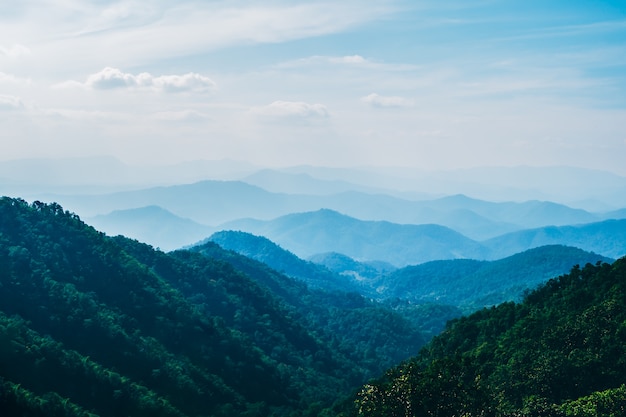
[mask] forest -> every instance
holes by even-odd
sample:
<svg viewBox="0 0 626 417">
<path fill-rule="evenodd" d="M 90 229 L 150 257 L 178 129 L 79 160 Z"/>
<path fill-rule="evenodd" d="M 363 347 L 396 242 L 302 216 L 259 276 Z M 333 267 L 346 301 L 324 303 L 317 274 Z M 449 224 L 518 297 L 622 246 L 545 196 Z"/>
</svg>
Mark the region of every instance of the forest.
<svg viewBox="0 0 626 417">
<path fill-rule="evenodd" d="M 56 203 L 33 202 L 4 197 L 0 199 L 0 416 L 380 416 L 623 416 L 626 405 L 626 260 L 580 266 L 526 293 L 521 303 L 507 302 L 459 318 L 459 311 L 440 306 L 380 303 L 355 293 L 314 289 L 261 263 L 208 242 L 190 249 L 165 253 L 146 244 L 120 236 L 108 237 Z M 433 323 L 434 312 L 449 323 Z"/>
<path fill-rule="evenodd" d="M 87 225 L 59 205 L 5 198 L 0 200 L 0 376 L 2 380 L 1 407 L 11 415 L 187 416 L 218 415 L 313 415 L 389 367 L 413 355 L 427 342 L 423 331 L 399 312 L 354 293 L 316 291 L 263 265 L 209 243 L 190 251 L 162 252 L 140 242 L 120 237 L 109 237 Z"/>
<path fill-rule="evenodd" d="M 626 259 L 622 258 L 613 264 L 599 263 L 595 265 L 575 266 L 570 273 L 553 279 L 526 295 L 522 303 L 505 303 L 449 322 L 445 331 L 430 342 L 417 356 L 386 372 L 384 376 L 365 385 L 340 414 L 354 416 L 571 416 L 581 417 L 626 415 Z"/>
</svg>

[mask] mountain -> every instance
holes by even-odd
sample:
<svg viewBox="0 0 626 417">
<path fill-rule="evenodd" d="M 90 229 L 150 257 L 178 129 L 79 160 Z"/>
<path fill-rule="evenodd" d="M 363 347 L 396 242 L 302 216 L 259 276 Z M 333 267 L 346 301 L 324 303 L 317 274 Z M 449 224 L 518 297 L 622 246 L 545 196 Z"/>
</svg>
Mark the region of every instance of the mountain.
<svg viewBox="0 0 626 417">
<path fill-rule="evenodd" d="M 327 184 L 320 185 L 318 180 L 307 182 L 297 180 L 296 189 L 301 182 L 303 188 L 296 194 L 272 192 L 241 181 L 206 181 L 196 183 L 138 189 L 113 193 L 66 194 L 40 193 L 31 198 L 56 201 L 85 219 L 115 211 L 136 209 L 148 206 L 158 206 L 179 217 L 186 218 L 207 226 L 213 226 L 244 218 L 267 220 L 296 212 L 307 212 L 327 208 L 359 219 L 387 221 L 402 224 L 439 224 L 457 231 L 475 240 L 485 240 L 502 234 L 529 228 L 588 223 L 606 219 L 607 213 L 597 214 L 545 201 L 509 202 L 492 202 L 477 200 L 461 195 L 425 200 L 413 200 L 392 195 L 383 191 L 376 193 L 350 190 L 332 194 L 321 193 Z M 338 189 L 349 186 L 343 183 Z M 313 190 L 307 194 L 307 187 Z M 273 189 L 285 189 L 278 186 Z"/>
<path fill-rule="evenodd" d="M 345 275 L 352 276 L 355 280 L 360 281 L 376 278 L 398 269 L 390 264 L 384 262 L 378 261 L 359 262 L 345 255 L 335 252 L 326 252 L 328 253 L 317 254 L 310 257 L 308 261 L 322 265 L 334 272 Z"/>
<path fill-rule="evenodd" d="M 469 312 L 488 306 L 496 305 L 508 301 L 519 301 L 525 292 L 532 289 L 554 277 L 568 272 L 572 266 L 600 262 L 611 263 L 612 259 L 576 248 L 558 245 L 549 245 L 528 250 L 497 261 L 458 260 L 435 261 L 396 270 L 371 282 L 381 297 L 392 298 L 402 298 L 416 302 L 437 302 L 456 306 Z"/>
<path fill-rule="evenodd" d="M 427 202 L 429 208 L 443 212 L 450 212 L 469 211 L 480 217 L 505 225 L 513 225 L 518 228 L 529 228 L 550 225 L 566 225 L 578 223 L 587 223 L 599 220 L 599 216 L 581 209 L 577 209 L 549 201 L 532 200 L 521 202 L 492 202 L 471 198 L 464 195 L 452 195 Z"/>
<path fill-rule="evenodd" d="M 101 215 L 86 219 L 89 224 L 111 236 L 122 235 L 147 243 L 166 251 L 177 249 L 204 239 L 214 230 L 210 227 L 203 225 L 188 219 L 181 218 L 158 206 L 148 206 L 135 209 L 114 211 L 106 215 Z"/>
<path fill-rule="evenodd" d="M 236 218 L 248 217 L 253 215 L 259 218 L 271 218 L 286 212 L 297 211 L 306 206 L 301 198 L 297 198 L 286 195 L 270 193 L 257 187 L 239 181 L 204 181 L 191 184 L 156 187 L 138 190 L 98 195 L 52 195 L 44 196 L 49 200 L 53 200 L 84 217 L 93 217 L 100 214 L 107 214 L 113 211 L 139 208 L 149 206 L 158 206 L 180 217 L 186 218 L 205 225 L 215 225 Z"/>
<path fill-rule="evenodd" d="M 219 227 L 223 229 L 239 230 L 266 237 L 303 258 L 329 251 L 341 253 L 358 260 L 378 260 L 387 262 L 397 266 L 420 263 L 435 259 L 476 258 L 484 258 L 487 254 L 484 248 L 478 243 L 448 228 L 437 225 L 403 225 L 380 221 L 362 221 L 331 210 L 324 209 L 314 212 L 290 214 L 270 221 L 251 221 L 233 222 Z"/>
<path fill-rule="evenodd" d="M 55 203 L 27 202 L 4 197 L 0 199 L 0 396 L 0 415 L 59 416 L 155 416 L 312 415 L 387 366 L 411 356 L 425 341 L 417 327 L 394 310 L 354 294 L 316 291 L 259 263 L 223 249 L 210 242 L 191 251 L 160 252 L 150 246 L 121 236 L 109 237 L 82 222 L 79 217 Z"/>
<path fill-rule="evenodd" d="M 617 258 L 626 255 L 626 219 L 612 220 L 579 225 L 556 227 L 545 227 L 511 233 L 481 242 L 490 249 L 492 259 L 503 257 L 531 248 L 545 245 L 558 244 L 577 247 L 587 251 L 598 253 L 608 257 Z"/>
<path fill-rule="evenodd" d="M 264 264 L 232 251 L 224 250 L 212 241 L 188 248 L 190 252 L 199 253 L 212 259 L 224 261 L 251 277 L 273 294 L 297 316 L 318 327 L 315 331 L 331 341 L 331 346 L 347 354 L 363 367 L 374 369 L 384 369 L 383 363 L 395 363 L 410 356 L 432 336 L 442 330 L 447 319 L 459 317 L 461 311 L 451 306 L 428 304 L 401 305 L 375 302 L 354 292 L 329 291 L 316 288 L 310 288 L 301 280 L 292 279 L 276 271 Z"/>
<path fill-rule="evenodd" d="M 433 260 L 463 258 L 486 259 L 498 259 L 535 247 L 553 244 L 573 246 L 614 258 L 624 253 L 624 233 L 622 223 L 626 220 L 597 222 L 564 227 L 545 227 L 508 233 L 483 241 L 473 241 L 435 225 L 392 225 L 386 222 L 364 222 L 343 217 L 344 226 L 339 238 L 321 234 L 325 228 L 334 229 L 338 223 L 329 215 L 323 216 L 324 210 L 318 211 L 317 217 L 307 212 L 279 217 L 269 221 L 242 219 L 225 223 L 217 227 L 210 227 L 191 219 L 220 219 L 247 214 L 253 211 L 265 213 L 268 218 L 286 208 L 297 209 L 307 205 L 317 197 L 273 194 L 247 184 L 216 181 L 175 187 L 167 187 L 101 196 L 89 196 L 87 206 L 79 202 L 87 212 L 105 209 L 120 204 L 137 208 L 116 211 L 87 219 L 91 223 L 109 234 L 123 234 L 167 250 L 175 249 L 202 240 L 217 230 L 239 230 L 266 237 L 303 258 L 330 251 L 342 253 L 362 261 L 381 260 L 401 266 Z M 558 224 L 594 219 L 592 214 L 547 202 L 493 203 L 471 199 L 465 196 L 451 196 L 421 203 L 422 208 L 418 215 L 457 224 L 463 229 L 485 229 L 474 234 L 490 234 L 496 231 L 515 229 L 519 227 L 511 223 L 516 217 L 520 224 L 541 224 L 553 219 Z M 354 194 L 351 201 L 356 206 L 369 206 L 370 215 L 381 216 L 388 211 L 393 213 L 394 198 L 382 195 L 377 201 L 383 205 L 370 204 L 366 194 Z M 154 201 L 177 210 L 177 214 L 167 209 L 140 205 Z M 315 224 L 315 238 L 303 235 L 308 224 Z M 328 197 L 336 202 L 346 194 Z M 395 244 L 392 255 L 384 253 Z M 422 241 L 416 241 L 416 233 L 422 235 Z M 378 225 L 378 232 L 372 233 L 373 225 Z M 383 253 L 383 257 L 376 257 L 376 253 Z"/>
<path fill-rule="evenodd" d="M 406 167 L 378 167 L 336 168 L 305 166 L 285 168 L 283 171 L 294 174 L 304 173 L 316 178 L 328 180 L 342 180 L 357 184 L 389 190 L 403 191 L 407 199 L 414 191 L 422 194 L 445 195 L 465 194 L 477 199 L 493 201 L 511 201 L 546 200 L 594 211 L 603 211 L 626 206 L 626 177 L 604 171 L 564 166 L 524 166 L 506 167 L 502 166 L 482 167 L 442 171 L 427 171 Z"/>
<path fill-rule="evenodd" d="M 297 279 L 301 280 L 311 287 L 327 289 L 328 290 L 357 291 L 357 286 L 352 282 L 319 265 L 304 260 L 277 245 L 266 238 L 243 232 L 229 231 L 223 231 L 211 235 L 208 240 L 217 244 L 225 249 L 234 251 L 242 255 L 265 264 L 275 270 Z"/>
<path fill-rule="evenodd" d="M 555 416 L 559 417 L 622 416 L 626 405 L 626 294 L 624 284 L 626 273 L 626 259 L 622 258 L 611 264 L 576 266 L 567 274 L 551 280 L 526 296 L 521 304 L 506 303 L 451 322 L 443 333 L 435 338 L 414 358 L 386 372 L 384 376 L 363 386 L 357 394 L 336 408 L 334 416 L 398 416 L 402 415 L 477 416 Z"/>
<path fill-rule="evenodd" d="M 603 213 L 600 215 L 605 219 L 626 219 L 626 208 L 621 208 L 623 209 L 614 210 L 609 212 Z"/>
<path fill-rule="evenodd" d="M 368 167 L 338 168 L 303 166 L 269 169 L 240 161 L 226 160 L 195 160 L 170 165 L 136 166 L 125 163 L 109 156 L 94 156 L 82 158 L 43 158 L 0 161 L 0 194 L 20 196 L 29 199 L 51 199 L 50 193 L 61 195 L 80 194 L 100 194 L 132 189 L 193 183 L 208 180 L 244 181 L 277 193 L 293 194 L 326 195 L 355 191 L 373 194 L 384 194 L 411 201 L 424 201 L 439 196 L 462 194 L 478 199 L 493 201 L 522 201 L 535 200 L 552 201 L 594 212 L 603 212 L 626 207 L 626 178 L 608 172 L 570 167 L 489 167 L 444 171 L 427 171 L 398 167 Z M 357 213 L 350 213 L 345 207 L 323 206 L 302 208 L 305 211 L 326 207 L 360 217 Z M 386 220 L 404 223 L 408 221 L 396 218 L 368 218 L 372 220 Z M 91 216 L 107 212 L 94 213 L 78 213 L 84 216 Z M 106 212 L 127 208 L 121 206 L 111 208 Z M 142 205 L 160 205 L 154 201 Z M 433 222 L 425 219 L 423 223 Z"/>
<path fill-rule="evenodd" d="M 403 300 L 416 304 L 440 304 L 454 306 L 468 312 L 509 301 L 519 301 L 524 293 L 554 277 L 569 271 L 573 265 L 602 262 L 611 263 L 613 259 L 572 247 L 560 245 L 548 245 L 532 249 L 495 261 L 485 261 L 469 259 L 439 260 L 396 269 L 387 264 L 358 262 L 348 256 L 334 252 L 314 256 L 310 259 L 318 264 L 302 260 L 292 253 L 283 249 L 266 238 L 242 232 L 224 231 L 212 235 L 209 240 L 225 248 L 264 263 L 273 268 L 317 288 L 354 291 L 366 296 L 381 300 Z"/>
</svg>

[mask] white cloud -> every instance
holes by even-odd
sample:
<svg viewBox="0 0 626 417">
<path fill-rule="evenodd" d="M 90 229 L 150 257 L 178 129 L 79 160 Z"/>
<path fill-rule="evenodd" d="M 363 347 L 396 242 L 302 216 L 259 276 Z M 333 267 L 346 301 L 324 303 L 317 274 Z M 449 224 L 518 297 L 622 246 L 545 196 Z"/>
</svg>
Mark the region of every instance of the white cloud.
<svg viewBox="0 0 626 417">
<path fill-rule="evenodd" d="M 323 118 L 330 117 L 327 108 L 321 104 L 311 104 L 304 102 L 280 101 L 275 101 L 266 106 L 254 108 L 253 112 L 264 116 L 281 117 L 317 118 Z"/>
<path fill-rule="evenodd" d="M 20 84 L 31 85 L 32 81 L 29 79 L 16 77 L 15 75 L 5 73 L 0 71 L 0 83 L 15 84 Z"/>
<path fill-rule="evenodd" d="M 368 62 L 365 58 L 359 55 L 350 55 L 352 56 L 334 57 L 329 58 L 329 61 L 333 63 L 354 64 L 364 64 Z"/>
<path fill-rule="evenodd" d="M 21 58 L 19 57 L 30 55 L 31 53 L 30 49 L 23 45 L 19 44 L 16 44 L 10 47 L 7 47 L 0 45 L 0 56 L 5 56 L 12 59 Z"/>
<path fill-rule="evenodd" d="M 0 94 L 0 111 L 13 110 L 18 110 L 26 108 L 23 102 L 19 97 L 9 95 L 4 95 Z"/>
<path fill-rule="evenodd" d="M 88 77 L 85 83 L 86 86 L 95 89 L 112 89 L 124 87 L 133 87 L 140 86 L 146 78 L 150 78 L 149 74 L 144 75 L 140 74 L 137 76 L 128 73 L 124 73 L 118 69 L 110 67 L 107 67 L 102 70 Z"/>
<path fill-rule="evenodd" d="M 414 105 L 414 101 L 403 97 L 395 96 L 383 96 L 373 93 L 361 99 L 365 103 L 375 107 L 388 108 L 393 108 L 410 107 Z"/>
<path fill-rule="evenodd" d="M 183 75 L 170 75 L 157 77 L 152 80 L 155 87 L 166 92 L 183 92 L 187 91 L 191 92 L 202 93 L 210 92 L 216 88 L 216 84 L 209 78 L 196 73 L 188 73 Z"/>
<path fill-rule="evenodd" d="M 103 90 L 123 88 L 148 89 L 160 92 L 173 93 L 185 92 L 198 93 L 205 93 L 213 91 L 217 85 L 208 77 L 195 73 L 189 73 L 182 75 L 172 75 L 154 76 L 149 73 L 145 72 L 137 74 L 125 73 L 116 68 L 107 67 L 102 70 L 89 76 L 83 84 L 72 81 L 68 81 L 57 85 L 56 87 L 65 87 L 81 85 L 92 89 Z"/>
</svg>

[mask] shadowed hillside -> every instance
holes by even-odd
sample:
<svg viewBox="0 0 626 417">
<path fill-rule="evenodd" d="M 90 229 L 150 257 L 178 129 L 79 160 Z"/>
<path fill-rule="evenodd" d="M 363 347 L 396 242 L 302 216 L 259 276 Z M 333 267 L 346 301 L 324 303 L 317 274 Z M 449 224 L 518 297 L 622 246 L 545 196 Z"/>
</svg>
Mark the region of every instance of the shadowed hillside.
<svg viewBox="0 0 626 417">
<path fill-rule="evenodd" d="M 232 255 L 212 243 L 214 256 L 186 251 L 165 254 L 139 242 L 122 237 L 110 238 L 83 223 L 78 217 L 57 205 L 2 198 L 0 204 L 0 411 L 2 415 L 57 416 L 122 416 L 285 415 L 313 413 L 382 369 L 416 351 L 425 342 L 419 332 L 402 316 L 353 294 L 329 293 L 296 307 L 284 296 L 295 290 L 300 301 L 313 297 L 306 286 L 259 264 L 246 264 L 244 272 L 227 259 Z M 275 292 L 267 282 L 260 275 L 273 277 Z"/>
</svg>

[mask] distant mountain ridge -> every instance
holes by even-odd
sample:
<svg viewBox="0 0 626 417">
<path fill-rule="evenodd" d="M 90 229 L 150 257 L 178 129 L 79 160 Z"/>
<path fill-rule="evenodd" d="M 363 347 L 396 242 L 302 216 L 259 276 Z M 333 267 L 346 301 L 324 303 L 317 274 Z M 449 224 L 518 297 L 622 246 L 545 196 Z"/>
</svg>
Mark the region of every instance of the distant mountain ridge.
<svg viewBox="0 0 626 417">
<path fill-rule="evenodd" d="M 306 258 L 315 254 L 330 251 L 342 253 L 359 260 L 365 259 L 385 261 L 397 266 L 402 266 L 412 263 L 420 263 L 431 259 L 472 258 L 483 258 L 486 254 L 484 248 L 478 243 L 448 228 L 438 225 L 401 225 L 383 221 L 362 221 L 331 210 L 324 209 L 315 212 L 290 214 L 268 222 L 255 222 L 251 221 L 235 222 L 223 226 L 224 229 L 241 230 L 266 237 L 293 252 L 301 258 Z"/>
<path fill-rule="evenodd" d="M 211 180 L 244 180 L 278 193 L 330 194 L 346 191 L 378 192 L 411 200 L 422 200 L 445 195 L 464 194 L 479 199 L 499 201 L 549 200 L 594 211 L 606 211 L 626 206 L 626 178 L 608 172 L 563 166 L 544 166 L 486 167 L 439 171 L 427 171 L 406 167 L 364 167 L 342 168 L 303 166 L 276 168 L 261 167 L 243 161 L 227 160 L 195 160 L 168 165 L 138 166 L 123 162 L 112 156 L 97 156 L 74 158 L 37 158 L 0 161 L 0 194 L 42 198 L 41 192 L 50 191 L 65 195 L 82 190 L 91 195 L 95 190 L 134 189 Z M 36 197 L 31 192 L 40 193 Z"/>
<path fill-rule="evenodd" d="M 134 209 L 114 211 L 107 215 L 100 215 L 84 220 L 89 224 L 111 236 L 122 235 L 144 242 L 151 242 L 157 247 L 165 251 L 174 250 L 201 240 L 212 232 L 213 228 L 200 224 L 189 219 L 181 218 L 158 206 L 148 206 Z"/>
<path fill-rule="evenodd" d="M 599 222 L 578 225 L 555 227 L 545 227 L 510 233 L 482 242 L 487 247 L 491 249 L 492 259 L 511 255 L 520 251 L 540 246 L 554 244 L 560 244 L 577 247 L 587 251 L 598 253 L 613 258 L 618 258 L 626 255 L 626 219 L 612 219 Z"/>
<path fill-rule="evenodd" d="M 614 259 L 626 254 L 626 220 L 608 220 L 576 226 L 549 227 L 511 233 L 486 241 L 478 242 L 442 226 L 434 225 L 402 225 L 385 222 L 363 221 L 329 210 L 322 210 L 314 212 L 293 214 L 266 221 L 248 219 L 224 224 L 220 228 L 224 230 L 238 230 L 266 237 L 286 249 L 305 259 L 317 254 L 331 251 L 346 255 L 358 261 L 384 261 L 400 267 L 436 260 L 462 259 L 493 260 L 504 258 L 536 247 L 548 245 L 562 245 L 575 247 Z"/>
<path fill-rule="evenodd" d="M 554 225 L 582 224 L 607 219 L 606 214 L 592 213 L 545 201 L 507 202 L 488 202 L 459 195 L 427 200 L 413 200 L 381 193 L 375 194 L 352 190 L 331 194 L 306 194 L 306 190 L 297 194 L 270 192 L 262 188 L 239 181 L 203 181 L 184 185 L 154 187 L 117 193 L 72 195 L 62 194 L 40 194 L 39 199 L 56 201 L 85 218 L 149 206 L 159 206 L 177 216 L 189 219 L 204 225 L 216 227 L 220 224 L 244 218 L 268 220 L 292 213 L 314 211 L 327 208 L 358 218 L 368 220 L 382 220 L 402 224 L 439 224 L 453 229 L 475 240 L 482 240 L 522 229 Z M 622 216 L 623 212 L 616 210 L 607 215 Z"/>
</svg>

